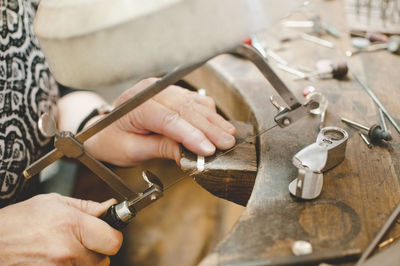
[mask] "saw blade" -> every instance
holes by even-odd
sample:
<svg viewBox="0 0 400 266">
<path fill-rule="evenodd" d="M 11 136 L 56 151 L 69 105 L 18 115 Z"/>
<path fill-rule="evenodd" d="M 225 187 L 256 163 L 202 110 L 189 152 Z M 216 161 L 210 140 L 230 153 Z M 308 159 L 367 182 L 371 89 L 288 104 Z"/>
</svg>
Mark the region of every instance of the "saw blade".
<svg viewBox="0 0 400 266">
<path fill-rule="evenodd" d="M 215 160 L 224 156 L 230 153 L 235 150 L 242 145 L 249 142 L 254 140 L 256 138 L 266 133 L 274 128 L 278 126 L 278 124 L 276 124 L 271 127 L 262 130 L 258 133 L 254 135 L 249 135 L 242 139 L 243 140 L 231 148 L 218 155 L 214 158 L 212 162 L 215 161 Z M 164 191 L 168 190 L 169 189 L 182 181 L 187 177 L 185 174 L 184 176 L 178 179 L 167 186 L 165 187 Z M 209 164 L 212 163 L 210 162 L 204 164 L 204 167 Z"/>
</svg>

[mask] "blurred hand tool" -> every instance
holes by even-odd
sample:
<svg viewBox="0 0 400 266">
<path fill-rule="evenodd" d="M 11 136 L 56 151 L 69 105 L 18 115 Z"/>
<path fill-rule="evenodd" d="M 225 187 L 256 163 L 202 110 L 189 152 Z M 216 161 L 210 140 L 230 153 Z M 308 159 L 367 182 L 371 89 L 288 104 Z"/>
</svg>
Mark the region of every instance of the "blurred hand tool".
<svg viewBox="0 0 400 266">
<path fill-rule="evenodd" d="M 377 143 L 383 140 L 388 141 L 392 140 L 392 137 L 390 132 L 382 129 L 381 125 L 375 124 L 373 125 L 369 128 L 363 125 L 356 122 L 350 120 L 346 118 L 342 117 L 341 120 L 342 121 L 351 126 L 358 129 L 364 130 L 368 132 L 368 136 L 373 143 Z"/>
</svg>

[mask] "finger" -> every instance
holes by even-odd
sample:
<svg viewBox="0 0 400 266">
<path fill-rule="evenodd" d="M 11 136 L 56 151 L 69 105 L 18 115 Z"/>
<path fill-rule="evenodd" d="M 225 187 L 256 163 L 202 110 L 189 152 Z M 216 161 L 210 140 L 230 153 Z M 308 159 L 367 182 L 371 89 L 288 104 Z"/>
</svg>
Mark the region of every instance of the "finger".
<svg viewBox="0 0 400 266">
<path fill-rule="evenodd" d="M 199 112 L 195 111 L 196 107 L 191 110 L 188 110 L 181 114 L 187 121 L 195 127 L 201 130 L 206 136 L 217 148 L 222 149 L 228 149 L 232 147 L 235 143 L 235 138 L 230 134 L 225 131 L 220 125 L 211 123 L 208 119 Z M 208 110 L 207 107 L 202 106 L 196 108 L 202 108 Z"/>
<path fill-rule="evenodd" d="M 102 266 L 106 266 L 110 265 L 110 260 L 109 256 L 103 256 L 103 258 L 95 265 Z"/>
<path fill-rule="evenodd" d="M 191 105 L 194 103 L 200 104 L 208 108 L 213 111 L 216 111 L 215 101 L 210 97 L 198 94 L 198 93 L 176 86 L 170 86 L 155 96 L 153 99 L 175 111 L 179 112 L 180 106 Z"/>
<path fill-rule="evenodd" d="M 106 160 L 111 163 L 121 166 L 131 166 L 153 158 L 166 158 L 175 160 L 179 164 L 181 156 L 179 144 L 175 141 L 168 137 L 159 135 L 157 134 L 145 135 L 131 133 L 120 136 L 118 142 L 112 144 L 114 149 L 121 152 L 107 158 L 98 158 L 102 160 Z"/>
<path fill-rule="evenodd" d="M 141 91 L 152 85 L 158 80 L 160 80 L 157 78 L 149 78 L 141 80 L 132 87 L 128 89 L 121 94 L 115 103 L 116 107 L 117 106 L 125 102 Z"/>
<path fill-rule="evenodd" d="M 103 208 L 106 209 L 107 209 L 113 205 L 118 203 L 118 201 L 116 199 L 112 198 L 110 199 L 109 199 L 101 203 L 102 206 L 103 204 Z"/>
<path fill-rule="evenodd" d="M 125 157 L 130 160 L 124 164 L 129 165 L 140 163 L 147 160 L 153 158 L 162 158 L 173 159 L 179 164 L 181 156 L 180 148 L 178 143 L 170 138 L 165 136 L 157 135 L 149 135 L 145 136 L 139 135 L 131 135 L 131 140 L 125 141 L 125 145 L 129 145 L 128 151 L 129 149 L 130 153 Z"/>
<path fill-rule="evenodd" d="M 95 217 L 89 215 L 85 213 L 81 213 L 83 214 L 79 216 L 78 225 L 75 230 L 76 237 L 82 244 L 86 248 L 95 252 L 106 255 L 115 255 L 121 247 L 122 243 L 122 233 L 112 228 L 108 224 L 101 220 Z"/>
<path fill-rule="evenodd" d="M 203 106 L 199 105 L 195 105 L 194 107 L 195 111 L 196 112 L 201 114 L 206 117 L 209 122 L 225 131 L 226 132 L 231 135 L 234 136 L 236 132 L 236 128 L 229 122 L 226 120 L 220 115 Z"/>
<path fill-rule="evenodd" d="M 95 252 L 91 250 L 89 250 L 84 247 L 81 249 L 85 249 L 81 253 L 79 257 L 82 258 L 83 261 L 76 262 L 77 265 L 89 265 L 106 266 L 110 265 L 110 260 L 109 256 L 106 256 Z"/>
<path fill-rule="evenodd" d="M 200 155 L 207 156 L 212 155 L 215 151 L 215 147 L 207 138 L 203 133 L 203 132 L 192 125 L 184 119 L 177 113 L 171 110 L 157 102 L 152 100 L 145 104 L 144 104 L 132 113 L 131 122 L 130 124 L 140 125 L 140 127 L 154 132 L 168 137 L 180 143 L 193 152 Z"/>
<path fill-rule="evenodd" d="M 101 203 L 96 202 L 92 201 L 78 199 L 69 197 L 61 196 L 61 199 L 70 206 L 71 206 L 80 210 L 81 211 L 90 215 L 98 217 L 104 213 L 111 205 L 116 203 L 116 199 L 111 199 L 105 202 Z"/>
<path fill-rule="evenodd" d="M 192 91 L 176 86 L 170 86 L 165 90 L 165 94 L 169 92 L 173 98 L 172 100 L 162 103 L 164 104 L 168 104 L 166 105 L 171 108 L 178 106 L 176 105 L 170 104 L 175 101 L 180 99 L 182 104 L 184 105 L 193 102 L 200 104 L 208 108 L 212 111 L 216 112 L 216 107 L 215 102 L 211 97 L 204 95 L 202 95 L 197 92 Z M 174 91 L 170 90 L 171 88 L 175 89 Z M 176 97 L 180 94 L 181 97 Z M 170 93 L 172 91 L 174 93 Z"/>
<path fill-rule="evenodd" d="M 216 112 L 216 106 L 215 102 L 211 97 L 203 95 L 200 95 L 196 93 L 194 97 L 195 97 L 195 102 L 204 106 L 210 109 L 211 111 Z"/>
<path fill-rule="evenodd" d="M 153 98 L 154 100 L 179 113 L 186 119 L 190 118 L 196 110 L 207 117 L 211 123 L 221 128 L 233 136 L 235 133 L 235 129 L 232 124 L 226 121 L 223 117 L 216 113 L 216 109 L 214 100 L 207 96 L 200 95 L 194 92 L 186 90 L 176 86 L 171 86 Z"/>
</svg>

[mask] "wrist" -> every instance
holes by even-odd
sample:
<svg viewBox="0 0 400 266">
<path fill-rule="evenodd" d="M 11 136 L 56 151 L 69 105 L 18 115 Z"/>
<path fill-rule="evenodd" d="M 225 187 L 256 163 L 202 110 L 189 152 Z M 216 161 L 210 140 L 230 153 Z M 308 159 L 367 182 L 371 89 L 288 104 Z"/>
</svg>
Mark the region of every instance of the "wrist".
<svg viewBox="0 0 400 266">
<path fill-rule="evenodd" d="M 84 149 L 90 154 L 97 159 L 101 161 L 106 161 L 106 158 L 104 156 L 105 151 L 104 150 L 104 146 L 109 147 L 109 132 L 108 134 L 109 127 L 107 127 L 100 131 L 95 134 L 84 142 Z M 107 114 L 100 114 L 98 115 L 93 117 L 88 120 L 82 130 L 84 130 L 89 127 L 93 124 L 105 117 Z"/>
<path fill-rule="evenodd" d="M 91 124 L 92 124 L 96 121 L 97 121 L 105 115 L 109 113 L 113 110 L 113 107 L 109 105 L 105 104 L 102 105 L 92 110 L 81 122 L 78 127 L 76 132 L 78 133 Z"/>
</svg>

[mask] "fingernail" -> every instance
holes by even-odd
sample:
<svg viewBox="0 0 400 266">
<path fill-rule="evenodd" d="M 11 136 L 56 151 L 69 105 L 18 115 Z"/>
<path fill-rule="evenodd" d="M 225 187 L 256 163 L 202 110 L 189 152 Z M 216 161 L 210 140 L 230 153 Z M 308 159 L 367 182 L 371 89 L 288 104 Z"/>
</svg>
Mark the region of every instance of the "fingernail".
<svg viewBox="0 0 400 266">
<path fill-rule="evenodd" d="M 208 154 L 212 154 L 214 153 L 216 148 L 215 147 L 214 145 L 207 140 L 203 140 L 200 144 L 200 146 L 204 153 L 208 155 Z"/>
<path fill-rule="evenodd" d="M 232 135 L 225 133 L 227 134 L 223 134 L 223 138 L 222 142 L 224 143 L 223 148 L 228 148 L 232 147 L 235 143 L 235 137 L 232 136 Z"/>
<path fill-rule="evenodd" d="M 110 206 L 117 203 L 117 200 L 113 198 L 109 199 L 101 203 L 103 206 Z"/>
<path fill-rule="evenodd" d="M 231 134 L 234 134 L 236 130 L 236 129 L 232 124 L 227 121 L 224 121 L 222 126 Z"/>
<path fill-rule="evenodd" d="M 174 157 L 177 164 L 178 166 L 182 165 L 180 163 L 180 161 L 182 157 L 182 151 L 180 146 L 177 147 L 179 147 L 174 153 Z"/>
</svg>

